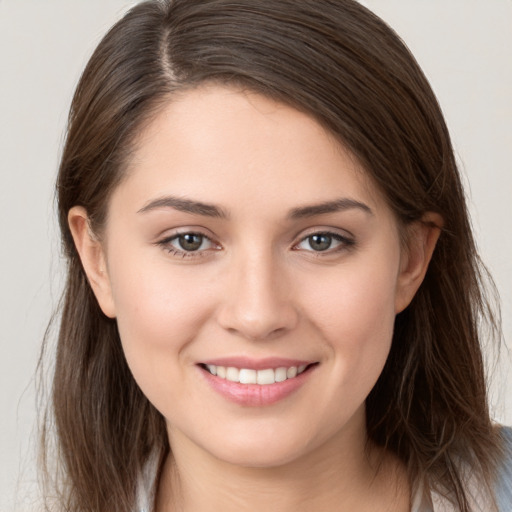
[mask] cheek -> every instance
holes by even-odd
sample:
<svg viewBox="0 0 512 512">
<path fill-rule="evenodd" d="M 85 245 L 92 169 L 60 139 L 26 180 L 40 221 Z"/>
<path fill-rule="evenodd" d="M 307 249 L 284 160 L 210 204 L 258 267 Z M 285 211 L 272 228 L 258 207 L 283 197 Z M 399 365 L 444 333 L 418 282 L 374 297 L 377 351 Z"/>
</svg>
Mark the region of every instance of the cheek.
<svg viewBox="0 0 512 512">
<path fill-rule="evenodd" d="M 209 317 L 209 310 L 214 302 L 210 287 L 206 285 L 198 286 L 197 280 L 192 278 L 189 270 L 174 269 L 162 258 L 148 258 L 134 253 L 130 258 L 122 257 L 115 260 L 113 254 L 111 267 L 116 270 L 111 276 L 111 282 L 116 311 L 116 317 L 121 340 L 127 361 L 135 378 L 145 393 L 150 397 L 159 385 L 159 379 L 169 379 L 172 374 L 178 376 L 181 371 L 180 363 L 184 349 L 195 337 Z"/>
<path fill-rule="evenodd" d="M 311 291 L 308 295 L 308 307 L 314 311 L 309 317 L 331 333 L 340 332 L 351 335 L 346 338 L 357 345 L 363 341 L 372 332 L 377 333 L 394 321 L 395 314 L 394 307 L 396 288 L 397 272 L 394 265 L 374 263 L 367 266 L 363 261 L 361 264 L 351 265 L 341 269 L 335 269 L 320 282 L 317 281 L 316 286 L 308 286 Z"/>
<path fill-rule="evenodd" d="M 313 291 L 308 297 L 309 320 L 322 335 L 323 341 L 331 355 L 334 362 L 333 370 L 341 382 L 356 393 L 366 396 L 373 386 L 381 372 L 390 350 L 395 319 L 394 302 L 397 275 L 398 259 L 392 258 L 388 261 L 376 260 L 370 266 L 364 262 L 341 269 L 333 269 L 332 275 L 326 277 L 322 286 L 309 287 Z"/>
</svg>

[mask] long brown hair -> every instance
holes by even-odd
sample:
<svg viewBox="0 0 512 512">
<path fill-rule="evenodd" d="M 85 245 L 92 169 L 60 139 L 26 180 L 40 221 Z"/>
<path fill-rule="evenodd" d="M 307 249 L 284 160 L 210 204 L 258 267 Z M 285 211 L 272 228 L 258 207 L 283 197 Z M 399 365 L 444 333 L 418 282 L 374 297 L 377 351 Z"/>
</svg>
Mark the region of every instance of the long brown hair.
<svg viewBox="0 0 512 512">
<path fill-rule="evenodd" d="M 381 376 L 366 401 L 368 438 L 394 452 L 407 466 L 412 479 L 422 479 L 452 500 L 464 512 L 470 511 L 463 467 L 467 463 L 490 489 L 499 442 L 489 416 L 479 331 L 481 321 L 497 327 L 482 286 L 485 276 L 477 255 L 462 188 L 447 128 L 437 101 L 423 73 L 402 41 L 384 22 L 353 0 L 154 0 L 136 5 L 108 32 L 92 56 L 80 80 L 71 106 L 68 131 L 57 182 L 58 212 L 68 274 L 62 305 L 51 405 L 51 426 L 44 430 L 44 442 L 50 447 L 50 427 L 56 432 L 59 467 L 57 509 L 75 512 L 125 512 L 134 508 L 137 480 L 151 452 L 165 456 L 169 450 L 163 419 L 139 390 L 125 362 L 115 321 L 103 315 L 90 288 L 71 237 L 66 215 L 76 204 L 86 208 L 94 231 L 100 234 L 106 218 L 110 193 L 122 179 L 137 133 L 175 93 L 208 81 L 239 85 L 292 106 L 313 116 L 355 154 L 387 199 L 402 226 L 420 220 L 426 212 L 438 212 L 444 220 L 444 226 L 424 282 L 410 306 L 397 316 L 391 352 Z"/>
</svg>

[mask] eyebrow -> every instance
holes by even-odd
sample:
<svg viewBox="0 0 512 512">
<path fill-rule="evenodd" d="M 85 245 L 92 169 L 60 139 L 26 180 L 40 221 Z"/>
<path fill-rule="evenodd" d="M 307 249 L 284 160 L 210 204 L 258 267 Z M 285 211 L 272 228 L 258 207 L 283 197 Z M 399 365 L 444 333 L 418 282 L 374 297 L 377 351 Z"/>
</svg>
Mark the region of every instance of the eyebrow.
<svg viewBox="0 0 512 512">
<path fill-rule="evenodd" d="M 204 216 L 219 218 L 227 218 L 228 216 L 226 212 L 221 208 L 212 204 L 171 196 L 165 196 L 151 201 L 142 207 L 137 213 L 143 213 L 162 208 L 172 208 L 187 213 Z"/>
<path fill-rule="evenodd" d="M 348 198 L 341 198 L 335 200 L 313 205 L 308 205 L 292 209 L 289 214 L 289 218 L 296 219 L 331 213 L 353 209 L 358 209 L 372 216 L 373 212 L 369 206 L 359 201 Z"/>
<path fill-rule="evenodd" d="M 167 196 L 151 200 L 136 213 L 143 213 L 162 208 L 172 208 L 179 211 L 196 215 L 225 219 L 228 218 L 227 212 L 220 207 L 213 204 L 171 196 Z M 288 218 L 293 219 L 298 219 L 353 209 L 358 209 L 373 216 L 373 212 L 369 206 L 359 201 L 348 198 L 341 198 L 335 200 L 294 208 L 288 213 Z"/>
</svg>

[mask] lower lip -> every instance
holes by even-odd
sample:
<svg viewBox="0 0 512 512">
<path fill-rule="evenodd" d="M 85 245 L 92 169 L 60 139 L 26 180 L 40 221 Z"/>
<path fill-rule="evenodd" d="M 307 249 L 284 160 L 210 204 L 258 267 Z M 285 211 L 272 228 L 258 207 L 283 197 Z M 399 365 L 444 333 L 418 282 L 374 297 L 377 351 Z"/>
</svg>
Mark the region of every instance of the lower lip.
<svg viewBox="0 0 512 512">
<path fill-rule="evenodd" d="M 242 384 L 218 377 L 213 375 L 203 368 L 199 369 L 210 386 L 218 393 L 230 401 L 242 406 L 259 407 L 271 405 L 276 403 L 298 390 L 305 382 L 313 371 L 314 367 L 310 367 L 294 378 L 280 382 L 266 385 L 248 384 Z"/>
</svg>

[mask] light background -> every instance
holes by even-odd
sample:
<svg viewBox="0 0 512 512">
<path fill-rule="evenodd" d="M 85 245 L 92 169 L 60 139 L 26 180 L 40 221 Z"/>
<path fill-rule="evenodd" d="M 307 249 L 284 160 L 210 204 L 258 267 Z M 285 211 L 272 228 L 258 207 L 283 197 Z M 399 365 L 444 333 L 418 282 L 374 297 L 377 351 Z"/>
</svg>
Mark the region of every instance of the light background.
<svg viewBox="0 0 512 512">
<path fill-rule="evenodd" d="M 127 7 L 136 3 L 120 0 L 0 0 L 0 316 L 2 327 L 0 338 L 0 511 L 35 511 L 35 389 L 33 376 L 44 331 L 59 296 L 62 266 L 53 205 L 53 187 L 72 91 L 89 56 L 102 35 Z M 465 180 L 476 233 L 483 258 L 492 272 L 502 297 L 505 340 L 512 343 L 512 188 L 511 156 L 512 138 L 512 0 L 367 0 L 363 3 L 383 17 L 405 40 L 429 78 L 447 118 Z M 512 391 L 505 379 L 512 365 L 509 354 L 503 349 L 493 385 L 493 411 L 497 420 L 512 425 Z"/>
</svg>

